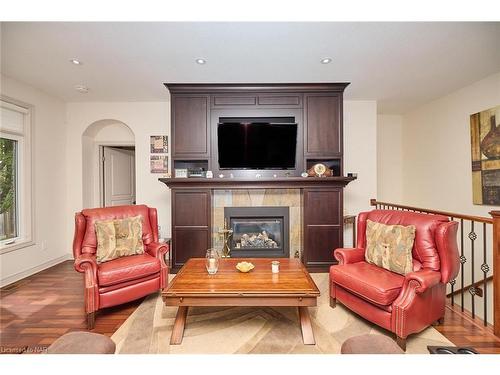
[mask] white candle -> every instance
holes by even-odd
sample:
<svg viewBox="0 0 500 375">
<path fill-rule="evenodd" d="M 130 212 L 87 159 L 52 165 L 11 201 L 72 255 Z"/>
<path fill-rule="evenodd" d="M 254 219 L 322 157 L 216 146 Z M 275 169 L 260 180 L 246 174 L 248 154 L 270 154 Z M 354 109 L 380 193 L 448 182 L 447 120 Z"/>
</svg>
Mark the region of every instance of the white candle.
<svg viewBox="0 0 500 375">
<path fill-rule="evenodd" d="M 273 261 L 272 264 L 272 273 L 279 273 L 279 261 Z"/>
<path fill-rule="evenodd" d="M 215 268 L 215 260 L 214 258 L 210 258 L 209 261 L 209 268 L 210 270 L 214 270 Z"/>
</svg>

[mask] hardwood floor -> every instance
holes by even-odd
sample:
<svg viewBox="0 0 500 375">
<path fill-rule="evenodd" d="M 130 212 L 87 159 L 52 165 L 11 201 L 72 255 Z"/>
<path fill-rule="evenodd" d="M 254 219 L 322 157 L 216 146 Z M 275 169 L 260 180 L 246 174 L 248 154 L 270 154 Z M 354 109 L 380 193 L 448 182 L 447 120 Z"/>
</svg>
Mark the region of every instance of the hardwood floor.
<svg viewBox="0 0 500 375">
<path fill-rule="evenodd" d="M 67 261 L 1 289 L 0 294 L 0 353 L 41 353 L 56 339 L 63 334 L 72 331 L 86 330 L 86 325 L 83 298 L 83 275 L 75 271 L 73 267 L 73 261 Z M 141 303 L 142 299 L 127 304 L 103 310 L 97 313 L 95 329 L 91 331 L 111 336 Z"/>
<path fill-rule="evenodd" d="M 455 307 L 447 306 L 445 316 L 445 321 L 443 325 L 435 326 L 438 331 L 445 336 L 457 346 L 471 347 L 475 348 L 478 352 L 486 354 L 500 354 L 500 339 L 494 335 L 491 327 L 484 327 L 480 319 L 473 319 L 466 313 L 462 313 L 459 307 Z"/>
<path fill-rule="evenodd" d="M 85 315 L 83 304 L 83 275 L 78 273 L 74 270 L 72 261 L 67 261 L 4 288 L 0 289 L 0 353 L 40 353 L 57 338 L 63 334 L 72 331 L 86 330 Z M 479 325 L 466 316 L 447 308 L 444 325 L 434 327 L 457 346 L 472 346 L 481 353 L 495 353 L 500 354 L 500 339 L 494 336 L 490 330 Z M 134 302 L 100 311 L 97 316 L 94 332 L 101 333 L 110 337 L 141 303 L 142 299 Z"/>
</svg>

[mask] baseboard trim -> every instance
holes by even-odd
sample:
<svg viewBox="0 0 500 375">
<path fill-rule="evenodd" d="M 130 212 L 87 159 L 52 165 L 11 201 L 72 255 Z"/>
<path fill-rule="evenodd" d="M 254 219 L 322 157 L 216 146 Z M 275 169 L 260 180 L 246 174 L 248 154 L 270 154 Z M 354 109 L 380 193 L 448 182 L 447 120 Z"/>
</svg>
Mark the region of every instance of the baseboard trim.
<svg viewBox="0 0 500 375">
<path fill-rule="evenodd" d="M 73 257 L 71 254 L 67 254 L 60 257 L 51 260 L 34 267 L 28 269 L 7 277 L 0 279 L 0 288 L 2 288 L 39 272 L 51 267 L 68 260 L 73 259 Z"/>
</svg>

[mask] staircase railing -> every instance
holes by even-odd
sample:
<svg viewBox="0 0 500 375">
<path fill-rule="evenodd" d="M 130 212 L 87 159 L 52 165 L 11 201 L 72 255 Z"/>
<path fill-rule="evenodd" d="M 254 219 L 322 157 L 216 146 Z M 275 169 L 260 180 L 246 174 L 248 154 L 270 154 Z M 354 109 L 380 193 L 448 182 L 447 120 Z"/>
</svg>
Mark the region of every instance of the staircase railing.
<svg viewBox="0 0 500 375">
<path fill-rule="evenodd" d="M 470 304 L 470 316 L 474 319 L 478 318 L 476 310 L 478 299 L 482 297 L 482 323 L 488 327 L 488 313 L 490 300 L 488 287 L 492 287 L 493 303 L 493 316 L 491 320 L 493 324 L 492 328 L 495 335 L 500 337 L 500 279 L 498 270 L 500 270 L 500 211 L 489 212 L 492 217 L 483 217 L 415 207 L 379 201 L 371 199 L 370 204 L 378 209 L 385 209 L 407 211 L 431 214 L 437 214 L 445 216 L 459 223 L 459 228 L 457 240 L 460 254 L 460 271 L 456 279 L 450 281 L 449 303 L 453 306 L 458 303 L 462 312 L 466 311 L 465 305 Z M 494 267 L 489 267 L 492 262 Z"/>
</svg>

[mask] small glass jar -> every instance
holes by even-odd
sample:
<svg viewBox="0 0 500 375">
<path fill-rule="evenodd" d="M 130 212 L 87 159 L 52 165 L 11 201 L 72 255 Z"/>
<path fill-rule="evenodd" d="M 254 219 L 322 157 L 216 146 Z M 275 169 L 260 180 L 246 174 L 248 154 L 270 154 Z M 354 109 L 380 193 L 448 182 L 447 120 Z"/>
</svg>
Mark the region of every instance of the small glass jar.
<svg viewBox="0 0 500 375">
<path fill-rule="evenodd" d="M 272 273 L 279 273 L 279 266 L 280 262 L 278 261 L 272 261 L 271 264 L 272 269 Z"/>
<path fill-rule="evenodd" d="M 206 264 L 207 272 L 210 274 L 216 274 L 219 266 L 219 263 L 220 255 L 217 249 L 212 248 L 207 250 L 206 255 Z"/>
</svg>

